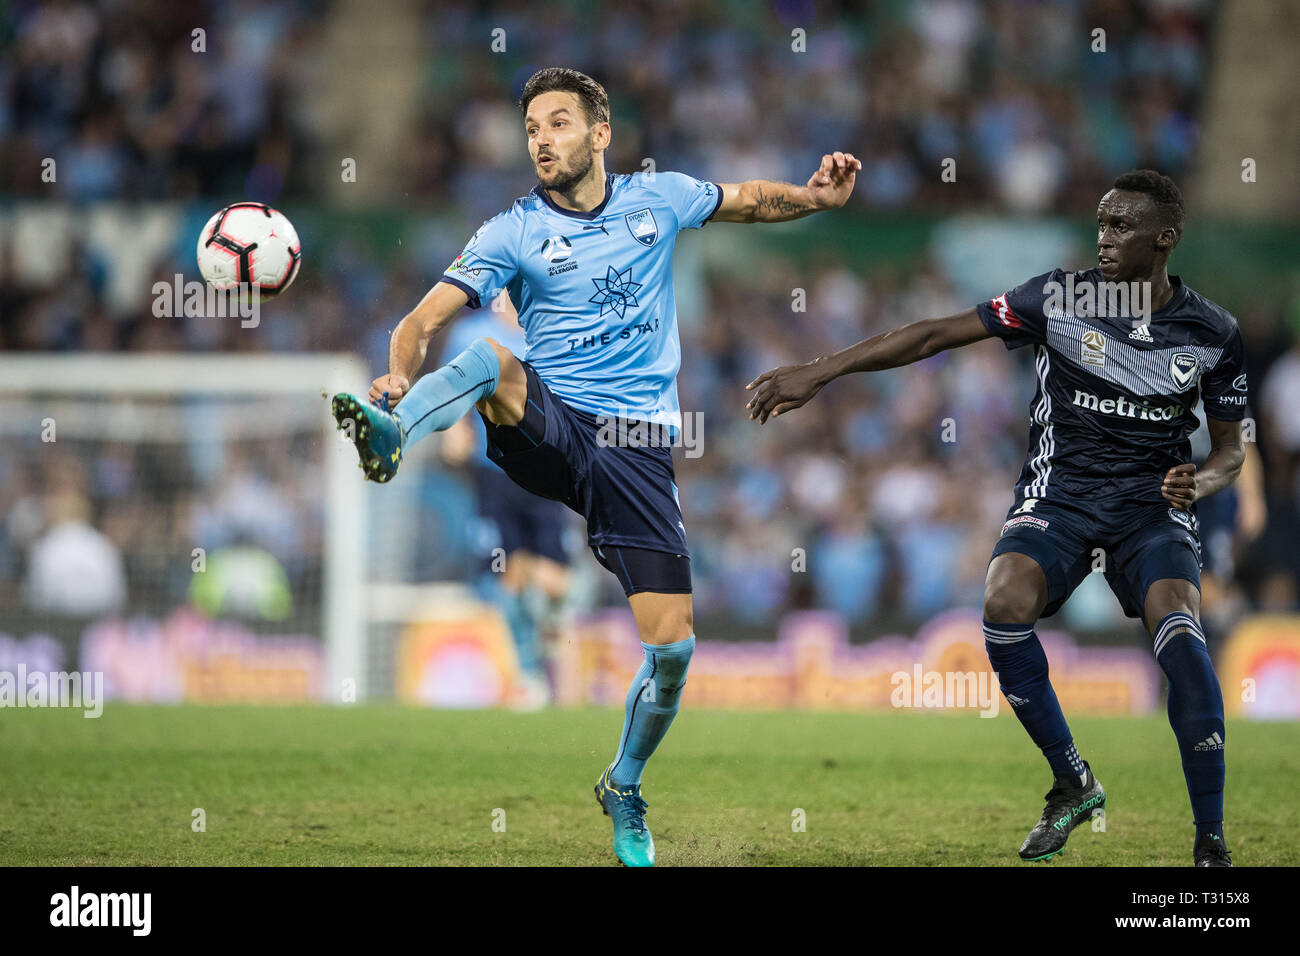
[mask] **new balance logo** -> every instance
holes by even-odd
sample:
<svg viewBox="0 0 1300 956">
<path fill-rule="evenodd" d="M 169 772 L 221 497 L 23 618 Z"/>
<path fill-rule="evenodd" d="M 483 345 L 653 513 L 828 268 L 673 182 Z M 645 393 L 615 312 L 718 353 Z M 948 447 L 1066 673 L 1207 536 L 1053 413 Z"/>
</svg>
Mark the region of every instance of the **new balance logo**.
<svg viewBox="0 0 1300 956">
<path fill-rule="evenodd" d="M 1154 340 L 1151 335 L 1147 324 L 1139 324 L 1133 331 L 1129 333 L 1128 338 L 1134 340 L 1153 344 Z"/>
<path fill-rule="evenodd" d="M 1199 752 L 1220 750 L 1224 750 L 1224 742 L 1217 731 L 1209 737 L 1194 746 L 1194 750 Z"/>
<path fill-rule="evenodd" d="M 1098 793 L 1080 804 L 1068 809 L 1065 814 L 1051 825 L 1058 830 L 1068 830 L 1072 828 L 1074 819 L 1089 810 L 1095 808 L 1104 803 L 1105 797 L 1104 793 Z"/>
</svg>

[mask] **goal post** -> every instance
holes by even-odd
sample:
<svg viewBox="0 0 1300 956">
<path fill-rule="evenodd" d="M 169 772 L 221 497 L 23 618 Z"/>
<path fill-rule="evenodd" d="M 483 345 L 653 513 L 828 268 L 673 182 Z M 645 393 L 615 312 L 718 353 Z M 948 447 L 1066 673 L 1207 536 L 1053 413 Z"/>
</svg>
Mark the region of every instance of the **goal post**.
<svg viewBox="0 0 1300 956">
<path fill-rule="evenodd" d="M 353 447 L 338 439 L 327 398 L 338 391 L 364 389 L 371 378 L 363 362 L 353 354 L 236 355 L 23 353 L 0 357 L 0 465 L 13 485 L 9 507 L 21 519 L 30 499 L 49 509 L 86 513 L 76 525 L 83 537 L 36 541 L 38 518 L 31 519 L 31 545 L 45 544 L 47 554 L 77 557 L 76 541 L 89 542 L 109 555 L 87 571 L 85 590 L 107 565 L 124 567 L 125 593 L 101 615 L 123 620 L 145 613 L 168 613 L 179 594 L 200 593 L 177 567 L 186 533 L 177 515 L 201 513 L 211 527 L 214 499 L 236 515 L 239 535 L 221 526 L 227 543 L 246 538 L 276 541 L 275 534 L 293 537 L 288 557 L 266 564 L 284 583 L 278 593 L 231 570 L 228 593 L 252 594 L 263 610 L 254 629 L 276 641 L 287 628 L 302 647 L 304 638 L 319 637 L 324 666 L 308 671 L 320 678 L 311 698 L 334 703 L 367 698 L 367 495 Z M 28 558 L 9 556 L 10 565 L 25 572 L 25 581 L 7 584 L 0 612 L 0 632 L 19 639 L 24 631 L 46 634 L 58 614 L 77 616 L 78 580 L 54 588 L 31 582 L 39 571 Z M 206 475 L 201 485 L 183 487 L 191 474 Z M 193 540 L 196 566 L 205 545 Z M 256 563 L 244 561 L 237 568 L 245 574 Z M 96 526 L 106 515 L 111 528 Z"/>
</svg>

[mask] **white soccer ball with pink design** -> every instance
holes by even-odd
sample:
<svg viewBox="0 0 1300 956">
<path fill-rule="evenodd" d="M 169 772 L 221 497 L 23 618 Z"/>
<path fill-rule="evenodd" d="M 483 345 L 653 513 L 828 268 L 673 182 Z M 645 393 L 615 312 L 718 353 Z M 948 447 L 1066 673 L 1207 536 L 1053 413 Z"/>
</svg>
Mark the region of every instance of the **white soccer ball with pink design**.
<svg viewBox="0 0 1300 956">
<path fill-rule="evenodd" d="M 207 283 L 219 291 L 228 291 L 246 283 L 262 302 L 283 292 L 294 281 L 301 262 L 301 243 L 293 226 L 282 213 L 262 203 L 242 202 L 225 207 L 212 217 L 203 228 L 197 245 L 197 259 L 200 272 Z"/>
</svg>

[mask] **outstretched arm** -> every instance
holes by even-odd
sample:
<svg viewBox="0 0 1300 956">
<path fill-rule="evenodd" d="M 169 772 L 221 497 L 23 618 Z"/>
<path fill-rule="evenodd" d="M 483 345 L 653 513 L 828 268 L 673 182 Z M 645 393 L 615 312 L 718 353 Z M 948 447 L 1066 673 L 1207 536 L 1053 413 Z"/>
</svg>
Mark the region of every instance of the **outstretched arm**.
<svg viewBox="0 0 1300 956">
<path fill-rule="evenodd" d="M 836 152 L 822 156 L 821 166 L 804 186 L 760 180 L 754 180 L 736 184 L 721 183 L 722 201 L 713 217 L 714 221 L 749 223 L 758 222 L 782 222 L 804 217 L 815 212 L 842 207 L 852 192 L 857 171 L 861 169 L 861 162 L 850 153 Z"/>
<path fill-rule="evenodd" d="M 806 405 L 830 380 L 849 373 L 882 370 L 910 364 L 945 350 L 960 347 L 991 336 L 973 308 L 964 312 L 943 318 L 918 321 L 867 339 L 830 356 L 823 356 L 801 365 L 785 366 L 765 372 L 746 387 L 756 393 L 748 404 L 751 420 L 757 417 L 762 424 L 771 416 Z"/>
</svg>

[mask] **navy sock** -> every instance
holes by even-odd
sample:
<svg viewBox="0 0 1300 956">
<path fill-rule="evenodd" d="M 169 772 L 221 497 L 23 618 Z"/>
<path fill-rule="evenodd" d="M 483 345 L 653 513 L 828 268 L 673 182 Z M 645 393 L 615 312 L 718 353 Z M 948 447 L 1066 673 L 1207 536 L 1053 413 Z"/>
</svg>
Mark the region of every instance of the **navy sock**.
<svg viewBox="0 0 1300 956">
<path fill-rule="evenodd" d="M 1168 718 L 1177 739 L 1198 836 L 1208 834 L 1222 838 L 1223 796 L 1226 773 L 1224 749 L 1226 738 L 1223 698 L 1200 625 L 1191 614 L 1175 612 L 1162 619 L 1155 629 L 1153 641 L 1156 658 L 1168 679 Z"/>
<path fill-rule="evenodd" d="M 1074 744 L 1066 721 L 1049 679 L 1047 659 L 1032 624 L 985 622 L 984 632 L 989 659 L 999 679 L 1001 690 L 1029 735 L 1047 759 L 1055 777 L 1069 779 L 1081 786 L 1086 782 L 1086 770 Z"/>
<path fill-rule="evenodd" d="M 400 403 L 399 409 L 394 414 L 400 423 L 407 443 L 415 442 L 436 431 L 445 430 L 457 421 L 479 401 L 492 395 L 497 387 L 501 365 L 487 339 L 479 338 L 449 363 L 419 379 Z"/>
<path fill-rule="evenodd" d="M 679 708 L 680 697 L 695 644 L 695 635 L 685 640 L 665 645 L 642 644 L 646 656 L 630 685 L 625 704 L 625 719 L 617 755 L 610 769 L 610 781 L 617 785 L 628 786 L 640 784 L 645 765 L 670 726 Z"/>
</svg>

